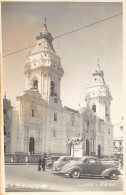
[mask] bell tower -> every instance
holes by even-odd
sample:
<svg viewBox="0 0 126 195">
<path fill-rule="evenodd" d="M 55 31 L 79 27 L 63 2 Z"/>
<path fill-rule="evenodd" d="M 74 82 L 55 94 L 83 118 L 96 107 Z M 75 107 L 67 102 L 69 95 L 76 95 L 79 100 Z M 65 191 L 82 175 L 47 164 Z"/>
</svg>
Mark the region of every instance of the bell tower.
<svg viewBox="0 0 126 195">
<path fill-rule="evenodd" d="M 46 17 L 45 20 L 42 31 L 36 37 L 37 41 L 36 45 L 32 51 L 27 57 L 27 64 L 25 65 L 25 69 L 24 73 L 26 77 L 26 90 L 38 90 L 44 100 L 48 103 L 60 103 L 61 105 L 60 94 L 60 85 L 61 79 L 64 73 L 60 60 L 60 58 L 56 53 L 53 47 L 52 40 L 53 42 L 53 38 L 52 36 L 48 31 L 46 23 Z"/>
<path fill-rule="evenodd" d="M 106 84 L 104 78 L 104 73 L 101 69 L 99 65 L 99 60 L 95 71 L 92 75 L 93 77 L 93 85 L 87 87 L 86 90 L 86 97 L 87 105 L 97 114 L 99 118 L 105 121 L 111 121 L 110 114 L 110 106 L 112 98 L 111 94 L 109 90 L 109 88 Z"/>
</svg>

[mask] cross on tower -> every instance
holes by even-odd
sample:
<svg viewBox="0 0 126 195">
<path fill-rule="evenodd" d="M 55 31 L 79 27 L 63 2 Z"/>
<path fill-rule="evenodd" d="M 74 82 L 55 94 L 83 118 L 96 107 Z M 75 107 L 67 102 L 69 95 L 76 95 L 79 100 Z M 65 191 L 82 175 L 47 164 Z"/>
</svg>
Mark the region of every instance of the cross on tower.
<svg viewBox="0 0 126 195">
<path fill-rule="evenodd" d="M 98 60 L 98 66 L 99 64 L 99 58 Z"/>
<path fill-rule="evenodd" d="M 97 64 L 99 71 L 100 69 L 99 62 L 99 58 L 98 60 L 98 64 Z"/>
<path fill-rule="evenodd" d="M 6 97 L 6 91 L 4 97 L 5 99 Z"/>
</svg>

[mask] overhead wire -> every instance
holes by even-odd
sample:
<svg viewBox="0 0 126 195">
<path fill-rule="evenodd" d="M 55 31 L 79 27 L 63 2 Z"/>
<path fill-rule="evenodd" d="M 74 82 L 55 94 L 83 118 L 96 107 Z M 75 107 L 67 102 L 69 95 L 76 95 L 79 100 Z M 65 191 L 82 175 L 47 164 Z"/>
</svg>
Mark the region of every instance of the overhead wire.
<svg viewBox="0 0 126 195">
<path fill-rule="evenodd" d="M 32 45 L 28 47 L 21 49 L 16 51 L 3 56 L 4 57 L 8 57 L 6 56 L 13 55 L 14 54 L 22 51 L 28 49 L 37 45 L 37 44 L 33 45 Z"/>
<path fill-rule="evenodd" d="M 54 39 L 59 38 L 61 37 L 72 33 L 83 29 L 94 25 L 96 24 L 104 21 L 112 18 L 118 16 L 122 14 L 123 13 L 120 13 L 118 14 L 104 19 L 91 24 L 85 26 L 75 30 L 65 33 L 56 37 L 54 37 Z"/>
<path fill-rule="evenodd" d="M 89 27 L 97 24 L 105 21 L 111 19 L 120 15 L 122 15 L 122 13 L 120 13 L 112 16 L 98 21 L 85 26 L 78 29 L 76 29 L 74 30 L 63 34 L 55 37 L 52 39 L 55 40 L 56 39 L 67 35 L 81 30 Z M 36 45 L 32 45 L 30 46 L 16 51 L 5 55 L 2 57 L 8 57 L 6 56 L 13 55 L 14 54 L 25 50 L 38 45 L 39 44 L 34 44 Z"/>
</svg>

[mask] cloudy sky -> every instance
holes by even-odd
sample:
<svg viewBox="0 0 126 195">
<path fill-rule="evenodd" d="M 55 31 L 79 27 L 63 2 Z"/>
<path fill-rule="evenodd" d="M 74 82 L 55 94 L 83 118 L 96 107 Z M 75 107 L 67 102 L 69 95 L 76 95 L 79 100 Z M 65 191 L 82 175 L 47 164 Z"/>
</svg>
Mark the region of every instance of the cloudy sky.
<svg viewBox="0 0 126 195">
<path fill-rule="evenodd" d="M 90 27 L 54 40 L 53 44 L 56 51 L 60 56 L 62 65 L 65 73 L 61 83 L 61 97 L 63 106 L 68 106 L 75 109 L 79 109 L 79 105 L 84 106 L 85 87 L 92 79 L 92 74 L 96 67 L 98 59 L 100 60 L 100 65 L 105 75 L 105 80 L 110 89 L 113 98 L 111 106 L 111 117 L 114 124 L 120 122 L 122 115 L 122 38 L 122 15 L 121 15 L 97 24 Z M 8 3 L 2 3 L 2 33 L 3 55 L 22 49 L 31 45 L 37 44 L 35 38 L 42 29 L 45 16 L 47 19 L 47 24 L 48 30 L 52 35 L 54 37 L 96 22 L 103 19 L 113 16 L 122 12 L 122 3 L 91 3 L 79 2 L 73 3 L 69 2 L 63 3 L 53 3 L 55 2 L 45 3 L 40 2 L 38 3 L 33 2 L 27 3 L 12 2 Z M 15 104 L 16 96 L 20 94 L 24 91 L 25 87 L 24 67 L 27 61 L 28 50 L 3 58 L 3 94 L 6 90 L 7 98 L 11 99 L 13 107 Z"/>
</svg>

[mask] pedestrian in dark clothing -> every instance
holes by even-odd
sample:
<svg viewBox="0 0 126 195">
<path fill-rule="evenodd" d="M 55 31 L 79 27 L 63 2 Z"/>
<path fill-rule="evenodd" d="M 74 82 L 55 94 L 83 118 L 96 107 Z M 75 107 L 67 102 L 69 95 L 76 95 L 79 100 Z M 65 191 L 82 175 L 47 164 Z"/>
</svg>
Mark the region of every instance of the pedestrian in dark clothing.
<svg viewBox="0 0 126 195">
<path fill-rule="evenodd" d="M 42 162 L 40 157 L 38 160 L 38 171 L 41 171 L 41 162 Z"/>
<path fill-rule="evenodd" d="M 45 160 L 46 162 L 45 157 L 43 157 L 42 160 L 42 168 L 44 172 L 45 170 Z"/>
</svg>

